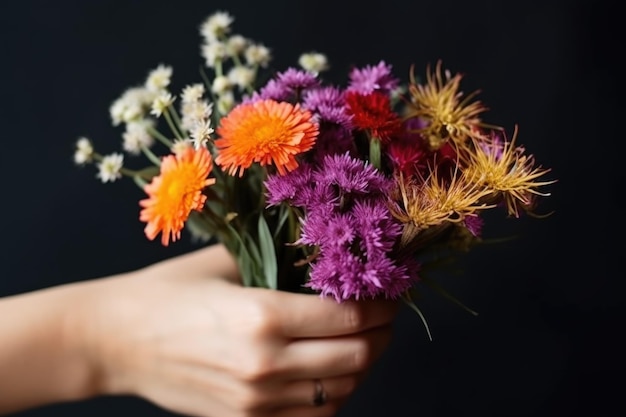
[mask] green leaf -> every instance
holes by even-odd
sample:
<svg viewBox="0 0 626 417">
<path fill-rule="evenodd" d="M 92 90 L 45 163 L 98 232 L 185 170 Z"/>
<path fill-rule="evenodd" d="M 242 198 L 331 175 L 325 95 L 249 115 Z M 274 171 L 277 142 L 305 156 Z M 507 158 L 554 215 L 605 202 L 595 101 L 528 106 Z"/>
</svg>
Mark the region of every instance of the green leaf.
<svg viewBox="0 0 626 417">
<path fill-rule="evenodd" d="M 239 266 L 244 286 L 251 287 L 255 279 L 256 273 L 256 269 L 252 258 L 244 242 L 238 232 L 228 223 L 227 227 L 230 231 L 238 244 L 234 254 L 236 256 Z"/>
<path fill-rule="evenodd" d="M 262 259 L 262 267 L 266 283 L 270 289 L 277 289 L 278 279 L 278 271 L 275 248 L 273 238 L 271 232 L 263 215 L 260 213 L 258 224 L 259 246 L 261 251 Z"/>
</svg>

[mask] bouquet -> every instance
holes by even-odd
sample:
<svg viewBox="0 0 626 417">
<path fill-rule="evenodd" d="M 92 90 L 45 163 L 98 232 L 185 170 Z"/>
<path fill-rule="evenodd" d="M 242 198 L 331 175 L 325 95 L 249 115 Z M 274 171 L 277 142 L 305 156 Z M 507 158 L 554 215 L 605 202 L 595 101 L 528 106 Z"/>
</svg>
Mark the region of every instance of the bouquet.
<svg viewBox="0 0 626 417">
<path fill-rule="evenodd" d="M 272 52 L 261 43 L 232 32 L 233 16 L 218 10 L 200 24 L 202 65 L 198 80 L 187 85 L 179 92 L 171 91 L 172 67 L 162 64 L 151 70 L 142 83 L 127 89 L 109 107 L 112 125 L 123 127 L 121 152 L 97 153 L 91 140 L 83 136 L 77 140 L 74 158 L 77 164 L 95 163 L 98 177 L 104 184 L 129 176 L 147 195 L 139 201 L 139 220 L 145 223 L 145 236 L 166 246 L 180 239 L 183 230 L 203 241 L 222 242 L 238 261 L 243 285 L 314 293 L 340 301 L 382 297 L 405 300 L 424 319 L 414 299 L 422 282 L 448 294 L 429 277 L 428 270 L 484 242 L 482 231 L 486 210 L 500 210 L 506 218 L 534 215 L 540 198 L 550 195 L 541 189 L 554 182 L 517 141 L 517 128 L 510 136 L 504 128 L 486 123 L 482 118 L 487 109 L 473 94 L 464 94 L 460 87 L 463 75 L 446 70 L 440 62 L 426 68 L 423 82 L 410 67 L 406 81 L 396 76 L 391 65 L 383 61 L 350 69 L 344 86 L 326 83 L 321 74 L 329 68 L 327 57 L 319 52 L 302 53 L 297 65 L 280 72 L 268 70 Z M 135 163 L 138 154 L 145 156 L 147 162 Z"/>
</svg>

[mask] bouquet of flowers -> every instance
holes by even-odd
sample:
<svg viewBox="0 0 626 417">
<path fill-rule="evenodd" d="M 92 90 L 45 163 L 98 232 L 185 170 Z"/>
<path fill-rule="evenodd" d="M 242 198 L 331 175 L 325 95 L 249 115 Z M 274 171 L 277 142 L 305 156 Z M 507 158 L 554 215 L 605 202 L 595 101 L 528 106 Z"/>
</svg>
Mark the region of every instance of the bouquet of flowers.
<svg viewBox="0 0 626 417">
<path fill-rule="evenodd" d="M 150 71 L 144 83 L 127 89 L 109 108 L 113 125 L 123 127 L 122 152 L 98 153 L 90 139 L 82 136 L 77 142 L 74 157 L 77 164 L 95 163 L 99 180 L 111 183 L 124 176 L 132 178 L 148 195 L 137 203 L 148 240 L 159 237 L 163 246 L 179 240 L 184 229 L 200 240 L 222 242 L 237 259 L 244 285 L 316 293 L 339 301 L 379 297 L 402 298 L 423 317 L 414 300 L 419 282 L 435 284 L 426 275 L 428 267 L 459 252 L 465 252 L 483 241 L 481 234 L 485 210 L 501 210 L 504 216 L 516 218 L 534 212 L 541 197 L 550 195 L 540 189 L 555 181 L 544 178 L 550 170 L 535 164 L 535 158 L 516 142 L 517 128 L 510 137 L 503 128 L 485 123 L 482 117 L 487 109 L 473 94 L 465 95 L 459 87 L 463 76 L 443 69 L 441 62 L 427 68 L 423 83 L 411 67 L 407 81 L 400 80 L 386 61 L 350 70 L 344 87 L 325 82 L 320 74 L 329 68 L 326 56 L 318 52 L 302 53 L 297 66 L 270 73 L 271 49 L 252 39 L 232 33 L 233 16 L 220 10 L 207 17 L 200 27 L 203 63 L 198 82 L 186 85 L 178 95 L 170 91 L 172 67 L 162 64 Z M 124 159 L 143 154 L 149 163 L 131 169 Z"/>
</svg>

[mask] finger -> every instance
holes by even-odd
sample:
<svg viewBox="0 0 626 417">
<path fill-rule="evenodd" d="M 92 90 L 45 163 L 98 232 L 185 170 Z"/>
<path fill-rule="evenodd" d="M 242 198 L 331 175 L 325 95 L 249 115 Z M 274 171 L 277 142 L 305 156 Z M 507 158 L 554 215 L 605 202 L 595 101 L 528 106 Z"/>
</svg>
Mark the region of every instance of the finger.
<svg viewBox="0 0 626 417">
<path fill-rule="evenodd" d="M 322 406 L 304 405 L 286 407 L 272 410 L 262 416 L 266 417 L 333 417 L 337 415 L 343 402 L 330 401 Z"/>
<path fill-rule="evenodd" d="M 315 379 L 302 379 L 288 382 L 285 386 L 280 386 L 280 392 L 271 394 L 277 399 L 276 406 L 280 408 L 291 406 L 313 405 L 314 399 L 316 392 Z M 325 398 L 326 402 L 343 402 L 352 394 L 364 377 L 364 374 L 351 374 L 330 378 L 320 378 L 319 382 L 325 394 Z"/>
<path fill-rule="evenodd" d="M 318 295 L 295 294 L 286 292 L 271 292 L 266 296 L 271 297 L 272 305 L 275 309 L 281 323 L 281 331 L 284 336 L 292 338 L 321 337 L 339 336 L 359 332 L 390 323 L 394 318 L 397 312 L 399 304 L 399 300 L 374 300 L 346 301 L 341 303 L 329 298 L 323 298 Z"/>
<path fill-rule="evenodd" d="M 363 372 L 383 353 L 389 344 L 392 334 L 392 326 L 388 325 L 368 330 L 354 335 L 339 337 L 311 339 L 301 339 L 293 341 L 286 346 L 278 360 L 277 367 L 283 377 L 294 379 L 331 378 L 343 375 Z"/>
</svg>

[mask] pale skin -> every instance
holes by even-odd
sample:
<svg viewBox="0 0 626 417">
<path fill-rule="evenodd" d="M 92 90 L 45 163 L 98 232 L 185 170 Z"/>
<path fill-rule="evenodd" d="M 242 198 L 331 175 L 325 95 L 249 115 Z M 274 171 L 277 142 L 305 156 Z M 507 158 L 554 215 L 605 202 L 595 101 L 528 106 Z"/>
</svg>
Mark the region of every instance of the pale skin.
<svg viewBox="0 0 626 417">
<path fill-rule="evenodd" d="M 82 400 L 103 395 L 136 395 L 174 412 L 198 417 L 314 417 L 333 416 L 357 386 L 372 364 L 388 345 L 398 302 L 386 301 L 337 302 L 317 296 L 243 287 L 239 284 L 236 264 L 223 246 L 213 245 L 132 272 L 55 287 L 0 299 L 0 415 L 54 403 Z M 329 398 L 323 406 L 311 405 L 317 377 L 321 381 Z"/>
</svg>

